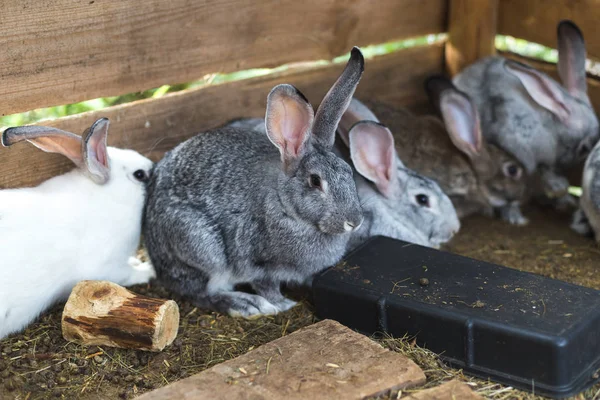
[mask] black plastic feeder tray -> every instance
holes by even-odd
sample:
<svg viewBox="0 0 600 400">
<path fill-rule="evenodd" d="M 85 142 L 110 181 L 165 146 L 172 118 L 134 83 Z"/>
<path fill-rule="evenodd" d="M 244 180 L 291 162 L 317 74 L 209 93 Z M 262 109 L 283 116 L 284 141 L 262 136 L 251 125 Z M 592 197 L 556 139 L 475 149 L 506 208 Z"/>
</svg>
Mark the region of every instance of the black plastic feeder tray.
<svg viewBox="0 0 600 400">
<path fill-rule="evenodd" d="M 395 337 L 415 336 L 418 344 L 438 353 L 450 364 L 474 375 L 552 397 L 566 397 L 582 391 L 597 381 L 600 364 L 600 291 L 594 290 L 445 252 L 377 236 L 352 253 L 341 263 L 317 276 L 313 283 L 314 300 L 319 317 L 333 319 L 364 333 L 386 332 Z"/>
</svg>

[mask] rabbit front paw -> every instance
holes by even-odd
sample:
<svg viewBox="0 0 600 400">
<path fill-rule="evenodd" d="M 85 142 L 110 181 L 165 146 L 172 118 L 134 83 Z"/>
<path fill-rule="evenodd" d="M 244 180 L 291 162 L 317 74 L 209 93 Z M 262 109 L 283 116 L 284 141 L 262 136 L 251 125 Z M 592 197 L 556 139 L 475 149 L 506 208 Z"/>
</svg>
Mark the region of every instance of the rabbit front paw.
<svg viewBox="0 0 600 400">
<path fill-rule="evenodd" d="M 524 226 L 528 224 L 529 220 L 523 216 L 520 208 L 518 203 L 510 203 L 500 209 L 500 213 L 503 220 L 508 222 L 513 225 Z"/>
<path fill-rule="evenodd" d="M 276 314 L 281 310 L 262 296 L 236 291 L 222 291 L 212 294 L 208 297 L 208 301 L 215 310 L 228 314 L 233 317 L 240 317 L 249 319 L 265 315 L 272 315 Z"/>
<path fill-rule="evenodd" d="M 593 236 L 593 230 L 589 222 L 587 217 L 582 209 L 577 209 L 574 213 L 572 218 L 572 222 L 570 226 L 572 230 L 583 236 Z"/>
<path fill-rule="evenodd" d="M 129 267 L 130 265 L 131 272 L 129 276 L 124 284 L 126 286 L 130 286 L 138 284 L 143 284 L 147 283 L 152 279 L 156 278 L 156 273 L 153 266 L 150 262 L 141 262 L 136 265 L 132 265 L 130 257 Z"/>
</svg>

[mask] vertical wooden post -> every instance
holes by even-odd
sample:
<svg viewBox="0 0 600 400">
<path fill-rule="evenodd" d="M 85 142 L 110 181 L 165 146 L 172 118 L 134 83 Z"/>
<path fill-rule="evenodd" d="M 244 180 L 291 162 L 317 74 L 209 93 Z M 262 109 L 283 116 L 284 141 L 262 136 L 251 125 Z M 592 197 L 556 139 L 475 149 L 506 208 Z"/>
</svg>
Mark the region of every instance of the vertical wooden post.
<svg viewBox="0 0 600 400">
<path fill-rule="evenodd" d="M 497 20 L 498 0 L 449 0 L 448 32 L 449 36 L 445 52 L 446 68 L 451 77 L 460 72 L 463 68 L 481 58 L 495 54 L 495 39 L 497 28 Z"/>
</svg>

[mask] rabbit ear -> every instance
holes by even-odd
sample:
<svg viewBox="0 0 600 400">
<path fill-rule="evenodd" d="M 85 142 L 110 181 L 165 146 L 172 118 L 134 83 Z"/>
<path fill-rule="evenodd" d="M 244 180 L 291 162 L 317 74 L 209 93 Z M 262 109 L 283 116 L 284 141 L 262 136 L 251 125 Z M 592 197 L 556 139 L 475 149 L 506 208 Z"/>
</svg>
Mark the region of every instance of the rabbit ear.
<svg viewBox="0 0 600 400">
<path fill-rule="evenodd" d="M 448 133 L 454 145 L 471 159 L 475 159 L 481 156 L 484 148 L 483 141 L 478 114 L 476 107 L 464 93 L 454 89 L 448 89 L 443 92 L 439 100 L 441 113 Z"/>
<path fill-rule="evenodd" d="M 273 88 L 268 96 L 265 121 L 266 131 L 268 136 L 271 141 L 280 151 L 285 171 L 292 162 L 302 157 L 307 151 L 310 145 L 311 128 L 314 120 L 314 113 L 311 105 L 300 91 L 291 85 L 286 84 L 282 84 Z"/>
<path fill-rule="evenodd" d="M 106 143 L 109 124 L 108 118 L 101 118 L 94 122 L 92 126 L 83 133 L 81 145 L 84 163 L 90 176 L 96 183 L 101 184 L 107 182 L 110 177 L 110 169 Z"/>
<path fill-rule="evenodd" d="M 370 121 L 379 122 L 376 116 L 365 105 L 355 98 L 352 99 L 341 119 L 338 126 L 338 132 L 345 144 L 349 147 L 349 132 L 353 125 L 360 121 Z"/>
<path fill-rule="evenodd" d="M 2 138 L 2 144 L 7 147 L 21 141 L 26 140 L 43 151 L 51 153 L 58 153 L 64 155 L 79 167 L 83 167 L 83 156 L 81 150 L 81 138 L 75 134 L 57 129 L 57 128 L 41 126 L 25 126 L 21 127 L 14 127 L 6 129 L 3 133 Z"/>
<path fill-rule="evenodd" d="M 570 94 L 589 103 L 589 99 L 587 95 L 586 71 L 585 67 L 586 59 L 586 50 L 583 35 L 577 26 L 572 21 L 564 20 L 559 23 L 557 28 L 559 60 L 558 63 L 558 70 L 560 78 L 567 90 Z"/>
<path fill-rule="evenodd" d="M 551 112 L 558 117 L 561 121 L 566 122 L 569 117 L 570 111 L 565 102 L 564 96 L 559 86 L 548 77 L 532 68 L 520 63 L 509 60 L 506 60 L 504 65 L 507 71 L 518 78 L 534 101 Z"/>
<path fill-rule="evenodd" d="M 351 129 L 349 134 L 351 158 L 354 165 L 359 174 L 375 184 L 378 189 L 384 196 L 390 198 L 393 194 L 394 184 L 396 176 L 397 165 L 396 161 L 397 157 L 395 150 L 393 137 L 388 128 L 376 122 L 370 121 L 361 121 L 354 125 Z"/>
<path fill-rule="evenodd" d="M 314 140 L 319 144 L 327 149 L 332 149 L 335 139 L 335 133 L 339 123 L 350 102 L 364 70 L 364 59 L 362 54 L 358 47 L 353 47 L 350 58 L 342 74 L 326 94 L 317 110 L 313 130 Z"/>
</svg>

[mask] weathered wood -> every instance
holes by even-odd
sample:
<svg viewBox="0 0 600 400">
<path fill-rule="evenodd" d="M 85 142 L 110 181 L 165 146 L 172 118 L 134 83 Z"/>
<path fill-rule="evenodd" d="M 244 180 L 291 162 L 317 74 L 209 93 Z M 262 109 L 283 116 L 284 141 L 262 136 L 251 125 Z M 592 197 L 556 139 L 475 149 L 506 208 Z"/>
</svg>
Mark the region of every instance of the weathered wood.
<svg viewBox="0 0 600 400">
<path fill-rule="evenodd" d="M 239 400 L 254 399 L 271 400 L 282 399 L 291 400 L 328 399 L 360 400 L 391 390 L 408 388 L 425 383 L 425 374 L 414 362 L 402 355 L 389 351 L 367 337 L 357 333 L 334 321 L 325 320 L 262 346 L 244 355 L 217 365 L 198 374 L 141 396 L 139 400 L 180 399 L 216 399 Z"/>
<path fill-rule="evenodd" d="M 177 335 L 179 323 L 179 310 L 177 304 L 172 300 L 156 299 L 136 294 L 116 284 L 106 281 L 81 281 L 74 288 L 65 306 L 62 317 L 62 331 L 64 339 L 86 345 L 103 345 L 141 350 L 160 351 L 166 346 L 172 343 Z"/>
<path fill-rule="evenodd" d="M 402 397 L 402 399 L 411 400 L 483 400 L 483 397 L 472 391 L 470 387 L 466 384 L 457 380 L 452 380 L 438 386 L 428 389 L 419 391 L 406 397 Z"/>
<path fill-rule="evenodd" d="M 196 133 L 212 128 L 239 117 L 264 117 L 267 94 L 274 85 L 285 82 L 296 85 L 309 99 L 316 106 L 343 69 L 343 63 L 321 67 L 291 69 L 282 73 L 175 93 L 156 99 L 150 99 L 56 120 L 47 124 L 79 134 L 99 117 L 107 117 L 112 121 L 107 143 L 112 146 L 136 149 L 156 161 L 168 150 Z M 414 48 L 365 61 L 365 72 L 357 90 L 357 95 L 366 98 L 372 98 L 400 105 L 416 104 L 427 101 L 423 88 L 423 81 L 428 75 L 441 72 L 443 67 L 443 43 L 430 46 Z M 33 186 L 50 177 L 67 171 L 73 167 L 70 161 L 58 155 L 44 153 L 27 143 L 19 143 L 7 148 L 0 147 L 0 188 Z"/>
<path fill-rule="evenodd" d="M 554 0 L 550 1 L 544 0 L 501 0 L 499 4 L 498 33 L 504 35 L 508 35 L 521 38 L 553 48 L 557 48 L 557 41 L 556 32 L 558 21 L 565 19 L 569 19 L 575 22 L 582 31 L 586 42 L 588 57 L 600 58 L 600 38 L 597 34 L 597 26 L 600 19 L 600 0 Z"/>
<path fill-rule="evenodd" d="M 445 31 L 446 0 L 379 0 L 376 5 L 370 0 L 275 0 L 259 1 L 237 0 L 145 0 L 142 5 L 138 0 L 3 0 L 0 4 L 0 91 L 0 116 L 44 107 L 145 90 L 165 84 L 183 83 L 202 78 L 206 74 L 262 67 L 272 67 L 295 61 L 329 59 L 349 51 L 354 45 L 361 46 Z"/>
<path fill-rule="evenodd" d="M 448 28 L 448 40 L 446 48 L 446 65 L 448 72 L 452 77 L 468 65 L 483 57 L 495 54 L 495 42 L 498 0 L 450 0 Z"/>
</svg>

